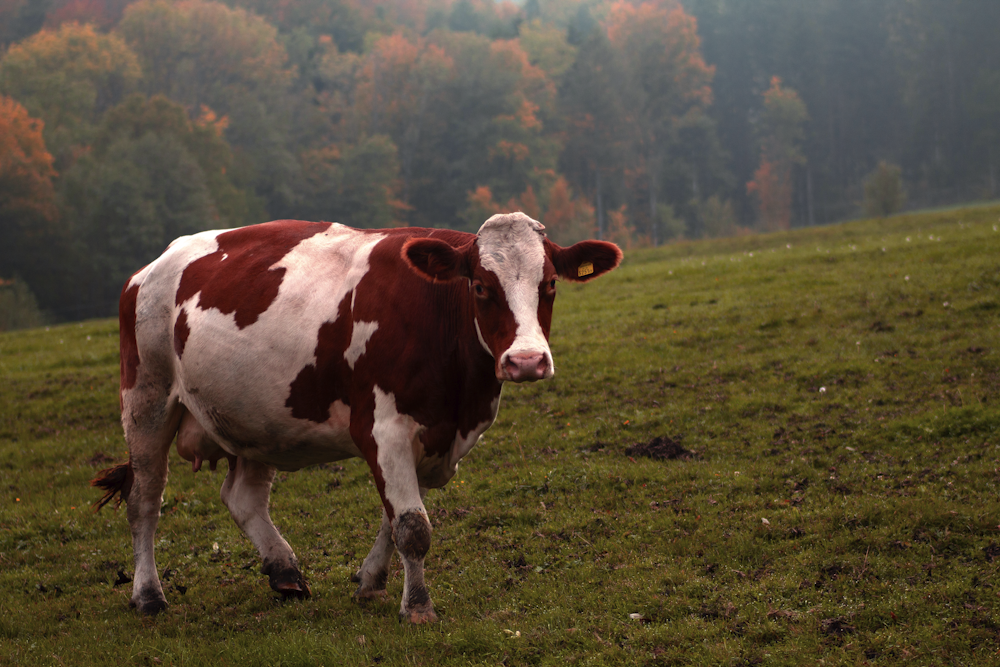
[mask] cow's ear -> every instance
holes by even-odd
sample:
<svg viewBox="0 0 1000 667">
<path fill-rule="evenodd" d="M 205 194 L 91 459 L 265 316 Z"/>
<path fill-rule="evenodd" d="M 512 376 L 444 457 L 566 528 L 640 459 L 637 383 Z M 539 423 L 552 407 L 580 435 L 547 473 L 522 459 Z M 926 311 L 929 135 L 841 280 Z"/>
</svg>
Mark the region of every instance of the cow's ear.
<svg viewBox="0 0 1000 667">
<path fill-rule="evenodd" d="M 545 246 L 558 275 L 565 280 L 576 282 L 586 282 L 616 268 L 623 257 L 622 252 L 617 245 L 608 242 L 592 240 L 582 241 L 565 248 L 561 247 L 545 238 Z"/>
<path fill-rule="evenodd" d="M 456 248 L 440 240 L 431 238 L 414 238 L 405 242 L 401 253 L 404 260 L 418 275 L 433 282 L 445 282 L 469 276 L 468 261 L 468 254 L 472 243 Z"/>
</svg>

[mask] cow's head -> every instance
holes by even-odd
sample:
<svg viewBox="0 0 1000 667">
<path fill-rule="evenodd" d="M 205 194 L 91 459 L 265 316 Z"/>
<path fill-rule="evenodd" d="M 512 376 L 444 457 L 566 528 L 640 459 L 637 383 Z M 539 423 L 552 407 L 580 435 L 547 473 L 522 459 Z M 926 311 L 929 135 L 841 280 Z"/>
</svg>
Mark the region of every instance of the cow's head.
<svg viewBox="0 0 1000 667">
<path fill-rule="evenodd" d="M 498 380 L 521 382 L 550 378 L 555 371 L 548 342 L 557 278 L 577 282 L 586 282 L 617 267 L 623 255 L 616 245 L 600 241 L 582 241 L 564 249 L 546 238 L 541 224 L 522 213 L 496 214 L 485 222 L 474 239 L 464 246 L 455 248 L 440 240 L 427 238 L 411 239 L 403 247 L 402 256 L 425 279 L 437 282 L 466 280 L 474 303 L 474 326 L 481 345 L 495 360 L 495 372 Z"/>
</svg>

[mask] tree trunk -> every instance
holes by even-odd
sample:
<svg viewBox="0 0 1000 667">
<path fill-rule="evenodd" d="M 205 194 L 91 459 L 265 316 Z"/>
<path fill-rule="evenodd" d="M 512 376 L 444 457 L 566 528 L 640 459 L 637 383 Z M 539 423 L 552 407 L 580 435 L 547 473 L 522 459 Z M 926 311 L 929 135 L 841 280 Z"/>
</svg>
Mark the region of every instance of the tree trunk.
<svg viewBox="0 0 1000 667">
<path fill-rule="evenodd" d="M 815 224 L 813 200 L 813 194 L 811 174 L 811 169 L 807 163 L 806 170 L 806 193 L 808 222 L 810 226 L 814 226 Z"/>
<path fill-rule="evenodd" d="M 596 204 L 598 224 L 598 238 L 602 240 L 605 238 L 606 225 L 605 224 L 601 173 L 599 167 L 595 167 L 596 183 Z"/>
<path fill-rule="evenodd" d="M 658 230 L 658 207 L 656 185 L 656 173 L 654 156 L 650 155 L 647 160 L 647 171 L 649 182 L 650 222 L 650 228 L 651 240 L 653 247 L 657 247 L 659 239 Z"/>
</svg>

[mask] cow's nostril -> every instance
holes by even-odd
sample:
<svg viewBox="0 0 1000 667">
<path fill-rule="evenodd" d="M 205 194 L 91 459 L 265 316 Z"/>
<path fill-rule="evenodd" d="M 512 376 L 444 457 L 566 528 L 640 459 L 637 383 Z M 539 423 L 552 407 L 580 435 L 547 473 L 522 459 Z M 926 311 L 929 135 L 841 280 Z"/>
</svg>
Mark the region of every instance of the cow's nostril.
<svg viewBox="0 0 1000 667">
<path fill-rule="evenodd" d="M 531 353 L 529 354 L 515 354 L 509 355 L 504 363 L 504 368 L 510 379 L 518 382 L 543 379 L 548 368 L 548 362 L 545 354 L 541 353 Z"/>
</svg>

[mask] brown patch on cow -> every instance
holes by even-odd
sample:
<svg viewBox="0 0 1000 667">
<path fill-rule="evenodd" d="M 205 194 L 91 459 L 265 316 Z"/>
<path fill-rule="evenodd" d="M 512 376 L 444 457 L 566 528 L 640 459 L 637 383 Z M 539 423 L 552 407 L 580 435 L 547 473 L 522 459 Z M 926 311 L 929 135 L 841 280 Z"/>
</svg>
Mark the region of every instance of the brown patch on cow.
<svg viewBox="0 0 1000 667">
<path fill-rule="evenodd" d="M 679 438 L 673 440 L 668 436 L 658 436 L 645 443 L 637 443 L 625 449 L 625 454 L 629 456 L 641 456 L 655 459 L 666 460 L 678 459 L 686 460 L 698 457 L 697 453 L 681 446 Z"/>
<path fill-rule="evenodd" d="M 429 550 L 431 542 L 431 527 L 426 516 L 417 510 L 408 510 L 399 515 L 393 523 L 393 539 L 401 555 L 410 560 L 422 560 Z"/>
<path fill-rule="evenodd" d="M 104 495 L 93 505 L 96 513 L 118 495 L 118 499 L 115 508 L 119 507 L 123 501 L 127 502 L 133 483 L 134 477 L 130 461 L 124 464 L 120 464 L 111 468 L 100 471 L 97 476 L 91 481 L 91 485 L 104 490 Z"/>
<path fill-rule="evenodd" d="M 121 378 L 120 385 L 121 391 L 128 390 L 135 386 L 140 361 L 136 337 L 136 319 L 137 297 L 139 290 L 139 284 L 128 287 L 127 282 L 120 299 L 119 310 L 120 338 L 120 366 Z"/>
<path fill-rule="evenodd" d="M 186 346 L 186 342 L 190 334 L 190 329 L 187 322 L 187 317 L 186 310 L 181 309 L 174 326 L 173 344 L 176 355 L 180 359 Z"/>
<path fill-rule="evenodd" d="M 496 379 L 494 358 L 483 349 L 475 329 L 476 299 L 467 281 L 438 282 L 416 279 L 411 270 L 401 270 L 401 251 L 409 236 L 403 232 L 440 239 L 456 248 L 469 245 L 474 235 L 447 230 L 405 229 L 394 230 L 374 248 L 369 258 L 370 269 L 355 289 L 353 321 L 378 321 L 379 326 L 367 343 L 368 353 L 359 358 L 353 371 L 351 405 L 353 415 L 375 409 L 371 392 L 376 382 L 383 391 L 393 394 L 398 412 L 409 416 L 428 429 L 420 436 L 427 456 L 443 456 L 449 452 L 458 433 L 465 438 L 475 428 L 492 417 L 491 404 L 500 393 L 501 385 Z M 484 336 L 492 341 L 490 323 L 480 318 L 479 323 Z M 473 243 L 469 248 L 469 259 L 478 266 L 478 249 Z M 513 318 L 508 309 L 510 342 L 514 335 Z M 489 273 L 495 283 L 490 285 L 500 288 L 495 274 Z M 360 437 L 370 437 L 370 426 Z M 359 404 L 370 401 L 370 407 Z"/>
<path fill-rule="evenodd" d="M 350 345 L 353 331 L 352 315 L 350 310 L 352 293 L 348 293 L 339 304 L 336 320 L 320 325 L 315 352 L 316 362 L 303 367 L 291 384 L 285 406 L 291 409 L 293 417 L 322 423 L 330 419 L 329 406 L 337 400 L 349 404 L 349 392 L 351 371 L 343 355 Z"/>
<path fill-rule="evenodd" d="M 285 268 L 271 268 L 301 242 L 329 229 L 331 223 L 321 223 L 285 220 L 260 224 L 222 233 L 217 238 L 218 250 L 196 260 L 187 266 L 182 274 L 175 301 L 178 306 L 199 292 L 198 307 L 204 310 L 215 308 L 224 314 L 233 314 L 237 328 L 242 329 L 254 323 L 267 310 L 277 297 L 285 272 Z"/>
</svg>

